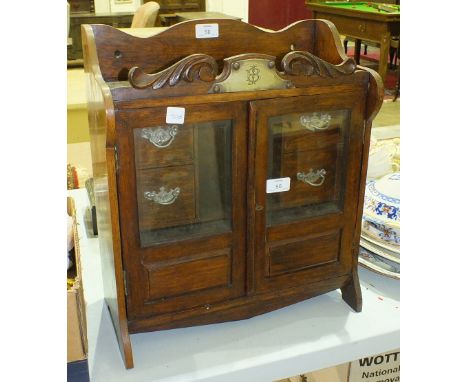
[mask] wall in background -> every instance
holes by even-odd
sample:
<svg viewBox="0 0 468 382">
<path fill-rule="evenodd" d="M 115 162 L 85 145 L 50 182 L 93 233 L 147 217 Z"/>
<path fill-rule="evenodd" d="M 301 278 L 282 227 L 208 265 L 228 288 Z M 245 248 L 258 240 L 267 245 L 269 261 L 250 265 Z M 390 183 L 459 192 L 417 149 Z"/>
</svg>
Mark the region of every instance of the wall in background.
<svg viewBox="0 0 468 382">
<path fill-rule="evenodd" d="M 242 21 L 248 22 L 248 16 L 249 0 L 206 0 L 206 11 L 219 12 L 227 14 L 232 16 L 236 16 L 242 18 Z"/>
<path fill-rule="evenodd" d="M 311 18 L 311 11 L 305 6 L 305 0 L 251 0 L 248 7 L 249 23 L 266 28 L 276 30 L 281 29 L 296 21 Z"/>
<path fill-rule="evenodd" d="M 132 12 L 136 10 L 143 2 L 142 0 L 120 0 L 122 1 L 116 0 L 94 0 L 95 10 L 96 13 L 115 12 Z"/>
<path fill-rule="evenodd" d="M 110 12 L 110 1 L 108 0 L 94 0 L 95 12 L 96 13 L 101 13 Z"/>
<path fill-rule="evenodd" d="M 247 22 L 248 20 L 249 0 L 206 0 L 206 11 L 225 13 L 234 16 L 241 17 L 243 21 Z M 95 4 L 95 13 L 114 11 L 112 12 L 119 12 L 134 11 L 144 1 L 140 0 L 133 0 L 128 3 L 116 4 L 115 0 L 94 0 Z"/>
</svg>

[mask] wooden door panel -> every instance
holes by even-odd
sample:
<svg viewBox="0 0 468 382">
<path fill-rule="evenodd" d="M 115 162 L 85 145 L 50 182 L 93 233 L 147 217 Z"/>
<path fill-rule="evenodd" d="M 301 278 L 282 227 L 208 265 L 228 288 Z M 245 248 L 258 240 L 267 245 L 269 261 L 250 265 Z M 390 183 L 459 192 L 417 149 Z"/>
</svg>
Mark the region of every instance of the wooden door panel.
<svg viewBox="0 0 468 382">
<path fill-rule="evenodd" d="M 259 292 L 292 287 L 291 285 L 303 285 L 350 272 L 352 264 L 352 233 L 354 229 L 358 194 L 359 172 L 355 171 L 359 164 L 362 147 L 363 107 L 361 90 L 356 90 L 355 95 L 331 95 L 307 96 L 286 100 L 268 100 L 251 102 L 251 141 L 255 143 L 255 151 L 250 178 L 255 180 L 255 192 L 251 197 L 250 204 L 252 208 L 251 217 L 255 227 L 250 231 L 255 243 L 251 246 L 253 254 L 253 289 Z M 290 177 L 290 190 L 283 192 L 266 194 L 266 180 Z"/>
<path fill-rule="evenodd" d="M 191 105 L 185 107 L 185 120 L 183 125 L 178 125 L 177 132 L 169 135 L 159 130 L 160 136 L 151 137 L 147 129 L 168 129 L 165 124 L 166 108 L 149 108 L 129 110 L 118 114 L 116 127 L 120 130 L 118 146 L 120 157 L 126 159 L 120 161 L 119 188 L 119 201 L 122 213 L 121 218 L 123 254 L 127 283 L 128 319 L 133 319 L 209 305 L 219 301 L 236 298 L 245 294 L 245 242 L 246 220 L 245 214 L 246 164 L 246 103 L 231 102 L 205 105 Z"/>
</svg>

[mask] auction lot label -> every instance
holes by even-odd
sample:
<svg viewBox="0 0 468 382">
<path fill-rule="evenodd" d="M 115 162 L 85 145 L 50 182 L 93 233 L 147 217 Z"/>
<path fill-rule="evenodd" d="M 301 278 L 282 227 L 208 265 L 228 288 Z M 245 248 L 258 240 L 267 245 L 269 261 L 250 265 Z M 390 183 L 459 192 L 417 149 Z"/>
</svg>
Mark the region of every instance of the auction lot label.
<svg viewBox="0 0 468 382">
<path fill-rule="evenodd" d="M 397 350 L 367 357 L 351 362 L 349 377 L 348 382 L 400 382 L 400 353 L 399 349 Z"/>
</svg>

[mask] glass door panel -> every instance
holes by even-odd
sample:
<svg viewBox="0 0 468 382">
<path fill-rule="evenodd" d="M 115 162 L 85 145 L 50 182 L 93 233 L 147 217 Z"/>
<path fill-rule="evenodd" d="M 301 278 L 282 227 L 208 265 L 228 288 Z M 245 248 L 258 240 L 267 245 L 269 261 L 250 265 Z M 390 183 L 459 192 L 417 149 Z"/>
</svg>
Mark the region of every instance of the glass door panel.
<svg viewBox="0 0 468 382">
<path fill-rule="evenodd" d="M 289 184 L 289 191 L 284 188 L 267 190 L 267 197 L 266 201 L 268 226 L 287 223 L 306 218 L 343 211 L 343 184 L 344 180 L 343 163 L 345 148 L 345 136 L 349 126 L 349 109 L 327 111 L 313 111 L 297 113 L 289 113 L 268 118 L 268 147 L 267 182 L 282 179 Z"/>
<path fill-rule="evenodd" d="M 134 129 L 135 158 L 140 241 L 142 247 L 206 235 L 212 235 L 230 231 L 232 226 L 231 215 L 232 122 L 227 120 L 178 125 L 165 125 Z"/>
</svg>

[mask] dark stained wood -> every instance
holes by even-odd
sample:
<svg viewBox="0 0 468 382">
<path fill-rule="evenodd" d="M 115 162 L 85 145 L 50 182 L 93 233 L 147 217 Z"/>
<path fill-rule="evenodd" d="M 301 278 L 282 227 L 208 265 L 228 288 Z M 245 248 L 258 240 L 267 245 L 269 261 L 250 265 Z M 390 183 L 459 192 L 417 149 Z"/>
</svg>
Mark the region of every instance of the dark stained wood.
<svg viewBox="0 0 468 382">
<path fill-rule="evenodd" d="M 247 296 L 240 299 L 227 300 L 211 306 L 207 309 L 203 306 L 189 310 L 185 310 L 174 313 L 160 315 L 144 319 L 129 321 L 129 329 L 131 333 L 138 333 L 148 331 L 178 328 L 183 327 L 211 324 L 220 322 L 240 320 L 249 318 L 281 308 L 330 291 L 341 288 L 346 283 L 349 278 L 347 275 L 334 278 L 321 280 L 320 282 L 312 283 L 307 285 L 293 286 L 288 289 L 280 290 Z"/>
<path fill-rule="evenodd" d="M 353 59 L 348 58 L 338 65 L 332 65 L 326 61 L 306 51 L 292 51 L 284 56 L 281 63 L 283 69 L 286 74 L 300 75 L 301 74 L 309 76 L 312 75 L 318 75 L 324 77 L 334 77 L 351 74 L 355 71 L 356 65 Z"/>
<path fill-rule="evenodd" d="M 137 66 L 131 68 L 128 74 L 129 83 L 135 88 L 142 89 L 150 86 L 154 89 L 159 89 L 167 85 L 174 86 L 180 81 L 192 82 L 195 77 L 206 82 L 210 82 L 215 79 L 217 72 L 217 64 L 214 58 L 210 56 L 202 54 L 194 54 L 182 59 L 170 67 L 160 72 L 153 74 L 147 74 L 142 69 Z"/>
<path fill-rule="evenodd" d="M 214 19 L 206 19 L 179 23 L 160 33 L 145 39 L 135 37 L 106 25 L 93 25 L 94 35 L 98 51 L 101 73 L 106 81 L 128 80 L 128 71 L 136 65 L 146 73 L 155 73 L 189 56 L 195 52 L 213 57 L 217 62 L 221 62 L 224 58 L 250 52 L 273 55 L 281 60 L 285 54 L 292 50 L 307 51 L 333 65 L 338 65 L 347 59 L 338 37 L 338 41 L 324 20 L 309 20 L 296 23 L 281 31 L 275 32 L 267 32 L 245 23 L 234 20 L 225 19 L 215 20 L 219 25 L 219 33 L 224 38 L 214 39 L 196 39 L 194 25 L 198 23 L 213 23 Z M 320 31 L 324 46 L 316 44 L 317 29 Z M 156 52 L 164 52 L 163 56 Z M 113 45 L 107 42 L 114 41 Z M 335 49 L 329 49 L 330 45 Z"/>
<path fill-rule="evenodd" d="M 104 275 L 106 284 L 114 286 L 115 303 L 110 305 L 126 367 L 132 367 L 128 333 L 174 328 L 248 318 L 339 288 L 345 301 L 357 310 L 361 309 L 356 246 L 361 219 L 371 122 L 381 104 L 381 81 L 375 72 L 357 66 L 345 56 L 336 29 L 325 20 L 305 20 L 277 33 L 266 32 L 239 21 L 216 20 L 222 32 L 220 39 L 194 39 L 195 21 L 183 22 L 149 38 L 137 38 L 103 25 L 85 26 L 85 69 L 90 75 L 91 94 L 102 95 L 98 102 L 91 96 L 89 112 L 95 175 L 106 174 L 109 197 L 108 207 L 100 205 L 105 242 L 114 249 L 102 254 L 104 261 L 113 262 Z M 272 56 L 278 73 L 293 85 L 289 88 L 214 94 L 209 89 L 238 59 L 247 60 L 260 54 Z M 326 130 L 307 131 L 294 120 L 284 127 L 285 136 L 276 138 L 268 135 L 268 120 L 274 117 L 326 111 L 337 114 L 344 109 L 346 118 L 334 120 Z M 271 217 L 265 187 L 267 178 L 269 146 L 272 142 L 281 161 L 279 171 L 292 178 L 291 192 L 282 194 L 276 207 L 280 214 Z M 297 173 L 316 166 L 326 168 L 328 176 L 322 188 L 311 190 L 297 179 Z M 185 107 L 185 122 L 174 130 L 166 120 L 167 106 Z M 154 196 L 161 186 L 170 189 L 180 188 L 177 198 L 166 204 Z M 312 206 L 309 215 L 289 219 L 288 210 Z M 211 69 L 211 63 L 216 62 L 218 77 L 213 78 Z M 220 179 L 219 192 L 213 190 L 213 178 Z M 230 206 L 223 209 L 212 208 L 218 205 Z M 147 191 L 155 191 L 149 199 Z"/>
<path fill-rule="evenodd" d="M 347 283 L 342 287 L 341 286 L 342 297 L 344 301 L 357 312 L 362 312 L 362 294 L 357 273 L 357 270 L 353 270 L 352 274 Z"/>
<path fill-rule="evenodd" d="M 274 243 L 268 247 L 268 252 L 269 262 L 267 265 L 267 275 L 272 276 L 299 271 L 308 268 L 332 262 L 338 261 L 339 252 L 340 234 L 339 230 L 334 232 L 323 234 L 319 236 L 313 235 L 306 237 L 290 239 Z"/>
</svg>

